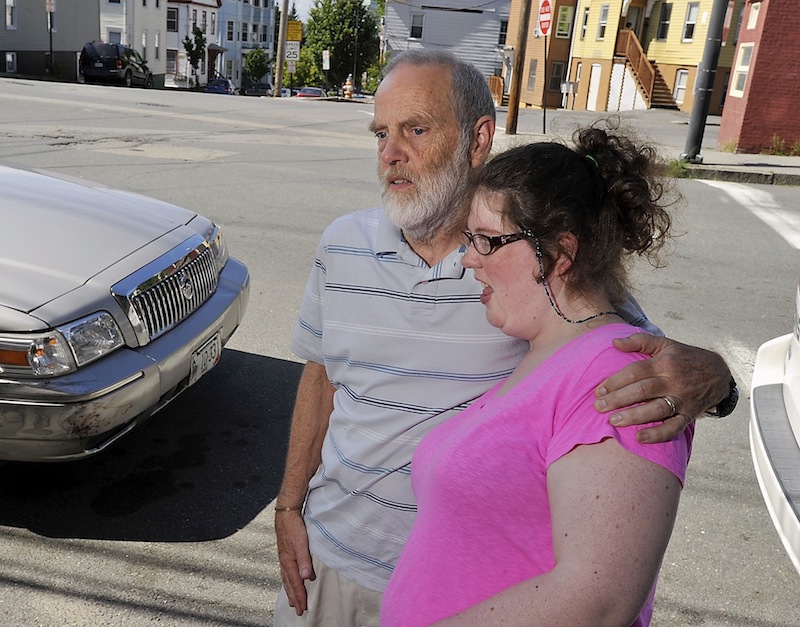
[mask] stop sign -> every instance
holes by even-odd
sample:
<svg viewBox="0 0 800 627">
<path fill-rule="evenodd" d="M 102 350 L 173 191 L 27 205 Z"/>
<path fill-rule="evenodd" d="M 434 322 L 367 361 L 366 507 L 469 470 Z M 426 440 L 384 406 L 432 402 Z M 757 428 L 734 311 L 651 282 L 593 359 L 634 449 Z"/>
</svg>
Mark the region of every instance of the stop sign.
<svg viewBox="0 0 800 627">
<path fill-rule="evenodd" d="M 550 0 L 541 0 L 539 15 L 539 30 L 542 36 L 548 35 L 551 24 L 551 13 L 552 13 Z"/>
</svg>

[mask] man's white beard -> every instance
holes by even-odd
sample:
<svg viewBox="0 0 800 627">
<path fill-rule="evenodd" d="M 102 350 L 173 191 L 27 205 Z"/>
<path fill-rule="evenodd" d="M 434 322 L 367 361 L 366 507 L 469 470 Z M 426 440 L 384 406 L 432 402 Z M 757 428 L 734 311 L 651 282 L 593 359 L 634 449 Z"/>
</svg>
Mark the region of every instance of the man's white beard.
<svg viewBox="0 0 800 627">
<path fill-rule="evenodd" d="M 402 175 L 402 167 L 390 169 L 382 177 L 384 182 L 382 196 L 386 216 L 391 222 L 402 230 L 406 238 L 415 242 L 430 243 L 444 226 L 458 218 L 459 205 L 466 190 L 469 177 L 469 165 L 467 152 L 460 146 L 452 158 L 432 173 L 411 177 Z M 388 189 L 388 181 L 398 178 L 408 178 L 414 182 L 416 192 L 413 196 L 400 192 L 395 193 Z"/>
</svg>

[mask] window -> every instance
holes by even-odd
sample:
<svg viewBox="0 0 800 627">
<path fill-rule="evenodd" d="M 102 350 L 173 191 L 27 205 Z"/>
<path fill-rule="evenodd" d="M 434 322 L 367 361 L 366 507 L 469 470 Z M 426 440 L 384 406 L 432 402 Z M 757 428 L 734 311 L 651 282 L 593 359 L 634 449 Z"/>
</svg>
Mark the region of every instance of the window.
<svg viewBox="0 0 800 627">
<path fill-rule="evenodd" d="M 142 6 L 145 7 L 147 6 L 147 0 L 142 0 Z"/>
<path fill-rule="evenodd" d="M 156 0 L 156 8 L 160 8 L 160 0 Z"/>
<path fill-rule="evenodd" d="M 114 44 L 122 44 L 122 30 L 113 30 L 109 29 L 107 33 L 107 42 Z"/>
<path fill-rule="evenodd" d="M 226 40 L 229 41 L 233 41 L 234 39 L 234 22 L 230 21 L 227 21 L 226 32 Z"/>
<path fill-rule="evenodd" d="M 178 32 L 178 8 L 167 8 L 167 15 L 166 28 L 168 32 Z"/>
<path fill-rule="evenodd" d="M 17 72 L 17 52 L 5 52 L 5 72 L 8 73 L 12 73 L 12 74 Z"/>
<path fill-rule="evenodd" d="M 606 29 L 608 21 L 609 7 L 608 3 L 601 6 L 600 13 L 600 17 L 598 27 L 597 36 L 596 40 L 604 40 L 605 36 Z"/>
<path fill-rule="evenodd" d="M 570 6 L 560 6 L 557 17 L 555 35 L 558 38 L 569 38 L 571 34 L 574 11 L 574 7 Z"/>
<path fill-rule="evenodd" d="M 758 19 L 760 11 L 761 6 L 761 2 L 753 2 L 750 6 L 750 11 L 748 16 L 747 27 L 746 25 L 747 30 L 751 30 L 756 28 L 758 23 Z M 744 7 L 742 7 L 742 14 L 744 11 Z"/>
<path fill-rule="evenodd" d="M 551 73 L 548 82 L 548 87 L 549 91 L 561 91 L 561 84 L 564 80 L 565 74 L 565 62 L 553 62 L 551 65 Z"/>
<path fill-rule="evenodd" d="M 156 31 L 154 37 L 154 49 L 155 59 L 160 59 L 160 31 Z"/>
<path fill-rule="evenodd" d="M 233 74 L 233 61 L 230 59 L 226 59 L 225 62 L 225 75 L 229 77 Z"/>
<path fill-rule="evenodd" d="M 202 11 L 201 30 L 205 33 L 207 30 L 207 11 Z"/>
<path fill-rule="evenodd" d="M 247 42 L 248 40 L 248 34 L 249 28 L 247 23 L 243 21 L 241 29 L 241 41 L 243 42 Z"/>
<path fill-rule="evenodd" d="M 501 20 L 500 29 L 498 40 L 498 45 L 503 46 L 505 45 L 507 39 L 508 23 L 508 19 Z"/>
<path fill-rule="evenodd" d="M 740 98 L 744 96 L 744 92 L 752 58 L 754 47 L 753 43 L 742 44 L 739 48 L 737 59 L 733 72 L 733 79 L 730 91 L 731 96 Z"/>
<path fill-rule="evenodd" d="M 583 18 L 581 29 L 581 33 L 580 38 L 581 40 L 585 39 L 588 24 L 590 8 L 584 9 Z"/>
<path fill-rule="evenodd" d="M 268 25 L 264 24 L 266 25 L 262 25 L 261 36 L 260 42 L 267 42 L 268 40 Z"/>
<path fill-rule="evenodd" d="M 689 73 L 688 70 L 682 69 L 677 70 L 673 95 L 675 102 L 681 104 L 684 102 Z"/>
<path fill-rule="evenodd" d="M 694 37 L 694 33 L 697 21 L 699 7 L 699 3 L 694 2 L 688 4 L 682 39 L 685 42 L 692 41 Z"/>
<path fill-rule="evenodd" d="M 260 0 L 253 0 L 253 6 L 258 7 L 260 7 Z"/>
<path fill-rule="evenodd" d="M 6 11 L 5 12 L 5 21 L 6 29 L 16 29 L 17 25 L 16 18 L 16 5 L 15 7 L 16 0 L 5 0 Z"/>
<path fill-rule="evenodd" d="M 121 0 L 108 0 L 109 3 L 118 4 L 122 3 L 121 2 Z"/>
<path fill-rule="evenodd" d="M 197 11 L 198 10 L 194 9 L 192 11 L 192 23 L 195 28 L 197 25 Z"/>
<path fill-rule="evenodd" d="M 537 63 L 537 59 L 531 59 L 530 62 L 529 74 L 528 78 L 527 87 L 528 90 L 533 90 L 535 85 L 536 71 Z"/>
<path fill-rule="evenodd" d="M 145 58 L 147 57 L 147 31 L 143 29 L 142 33 L 141 44 L 141 51 Z"/>
<path fill-rule="evenodd" d="M 166 56 L 166 73 L 174 76 L 177 72 L 177 50 L 169 49 L 168 48 Z"/>
<path fill-rule="evenodd" d="M 672 3 L 665 3 L 661 8 L 657 34 L 657 40 L 666 40 L 668 32 L 672 8 Z"/>
<path fill-rule="evenodd" d="M 216 13 L 211 12 L 211 30 L 210 34 L 213 35 L 217 34 L 216 33 Z"/>
<path fill-rule="evenodd" d="M 410 38 L 418 39 L 422 39 L 423 29 L 423 23 L 424 15 L 419 13 L 415 14 L 412 14 L 411 28 L 410 33 Z"/>
</svg>

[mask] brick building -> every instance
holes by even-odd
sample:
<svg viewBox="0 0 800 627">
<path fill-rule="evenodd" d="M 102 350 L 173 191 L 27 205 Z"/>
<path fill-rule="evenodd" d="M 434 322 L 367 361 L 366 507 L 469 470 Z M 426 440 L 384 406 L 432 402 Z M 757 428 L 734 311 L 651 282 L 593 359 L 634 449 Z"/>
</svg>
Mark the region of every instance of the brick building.
<svg viewBox="0 0 800 627">
<path fill-rule="evenodd" d="M 796 0 L 747 0 L 719 133 L 719 148 L 732 148 L 741 153 L 757 153 L 782 142 L 787 149 L 800 148 L 800 116 L 796 115 L 800 99 L 800 39 L 797 35 L 800 24 L 800 2 Z"/>
</svg>

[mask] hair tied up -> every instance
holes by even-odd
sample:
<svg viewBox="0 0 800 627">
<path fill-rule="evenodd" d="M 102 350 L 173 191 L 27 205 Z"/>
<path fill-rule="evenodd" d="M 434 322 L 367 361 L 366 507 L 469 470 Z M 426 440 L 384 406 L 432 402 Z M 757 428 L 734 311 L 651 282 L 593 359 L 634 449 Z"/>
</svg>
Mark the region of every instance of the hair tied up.
<svg viewBox="0 0 800 627">
<path fill-rule="evenodd" d="M 594 166 L 594 167 L 599 169 L 599 163 L 592 155 L 588 154 L 584 156 L 586 157 L 584 158 L 591 162 Z"/>
</svg>

